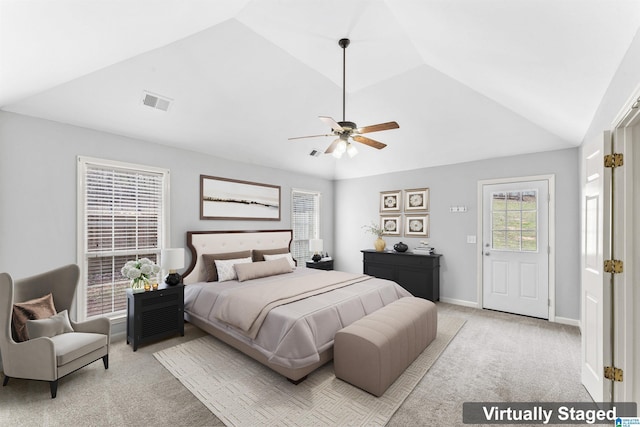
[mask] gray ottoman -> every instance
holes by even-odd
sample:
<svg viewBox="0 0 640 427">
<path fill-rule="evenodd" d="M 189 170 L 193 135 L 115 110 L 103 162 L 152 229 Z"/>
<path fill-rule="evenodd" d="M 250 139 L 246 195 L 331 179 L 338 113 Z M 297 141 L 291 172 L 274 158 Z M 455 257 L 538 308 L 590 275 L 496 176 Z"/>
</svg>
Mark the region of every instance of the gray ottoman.
<svg viewBox="0 0 640 427">
<path fill-rule="evenodd" d="M 360 319 L 336 333 L 334 343 L 334 368 L 336 377 L 379 397 L 385 392 L 388 388 L 436 337 L 437 329 L 437 311 L 434 303 L 425 299 L 413 297 L 404 297 Z"/>
</svg>

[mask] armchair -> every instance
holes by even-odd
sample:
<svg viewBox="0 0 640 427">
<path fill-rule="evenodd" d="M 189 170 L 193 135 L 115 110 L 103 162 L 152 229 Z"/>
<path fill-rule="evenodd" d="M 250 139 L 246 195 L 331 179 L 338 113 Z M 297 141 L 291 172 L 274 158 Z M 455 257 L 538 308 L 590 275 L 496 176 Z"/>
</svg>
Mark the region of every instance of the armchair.
<svg viewBox="0 0 640 427">
<path fill-rule="evenodd" d="M 17 378 L 46 381 L 50 383 L 51 398 L 56 398 L 58 382 L 60 378 L 102 358 L 105 369 L 108 369 L 111 324 L 108 318 L 98 318 L 78 323 L 70 321 L 73 331 L 50 337 L 39 337 L 20 342 L 14 341 L 11 330 L 13 304 L 34 299 L 52 293 L 56 311 L 70 310 L 79 278 L 79 267 L 73 264 L 34 276 L 14 281 L 8 273 L 0 273 L 0 350 L 4 373 L 3 387 L 7 385 L 10 378 Z"/>
</svg>

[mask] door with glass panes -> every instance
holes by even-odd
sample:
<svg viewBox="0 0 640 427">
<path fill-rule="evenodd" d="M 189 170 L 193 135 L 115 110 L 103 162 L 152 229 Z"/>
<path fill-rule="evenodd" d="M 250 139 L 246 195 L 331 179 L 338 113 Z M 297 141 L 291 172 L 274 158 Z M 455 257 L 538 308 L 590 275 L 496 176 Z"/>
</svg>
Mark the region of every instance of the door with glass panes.
<svg viewBox="0 0 640 427">
<path fill-rule="evenodd" d="M 483 307 L 491 309 L 547 319 L 549 315 L 549 237 L 548 180 L 483 185 Z"/>
</svg>

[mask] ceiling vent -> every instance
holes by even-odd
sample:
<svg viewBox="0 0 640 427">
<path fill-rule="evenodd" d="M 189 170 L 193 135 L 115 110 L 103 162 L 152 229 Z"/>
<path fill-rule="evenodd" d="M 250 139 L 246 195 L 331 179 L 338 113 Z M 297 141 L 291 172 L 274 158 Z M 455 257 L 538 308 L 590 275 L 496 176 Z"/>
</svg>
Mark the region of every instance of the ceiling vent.
<svg viewBox="0 0 640 427">
<path fill-rule="evenodd" d="M 321 152 L 315 149 L 313 149 L 309 154 L 310 156 L 315 157 L 319 157 L 321 153 L 319 153 Z"/>
<path fill-rule="evenodd" d="M 172 100 L 169 98 L 143 91 L 142 103 L 147 106 L 164 111 L 168 111 L 171 104 Z"/>
</svg>

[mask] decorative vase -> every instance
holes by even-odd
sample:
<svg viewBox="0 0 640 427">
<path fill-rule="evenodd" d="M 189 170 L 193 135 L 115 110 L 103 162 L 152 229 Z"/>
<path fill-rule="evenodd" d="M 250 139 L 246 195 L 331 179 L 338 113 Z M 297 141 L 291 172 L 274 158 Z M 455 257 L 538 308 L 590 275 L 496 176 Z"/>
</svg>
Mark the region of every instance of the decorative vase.
<svg viewBox="0 0 640 427">
<path fill-rule="evenodd" d="M 131 280 L 131 288 L 134 293 L 137 292 L 144 292 L 145 290 L 145 286 L 148 282 L 145 278 L 141 277 L 134 279 Z"/>
<path fill-rule="evenodd" d="M 380 252 L 384 251 L 384 250 L 386 246 L 386 242 L 380 237 L 378 237 L 374 242 L 374 246 L 376 251 Z"/>
<path fill-rule="evenodd" d="M 396 252 L 405 252 L 408 250 L 408 246 L 402 242 L 398 242 L 400 243 L 396 243 L 393 247 Z"/>
</svg>

